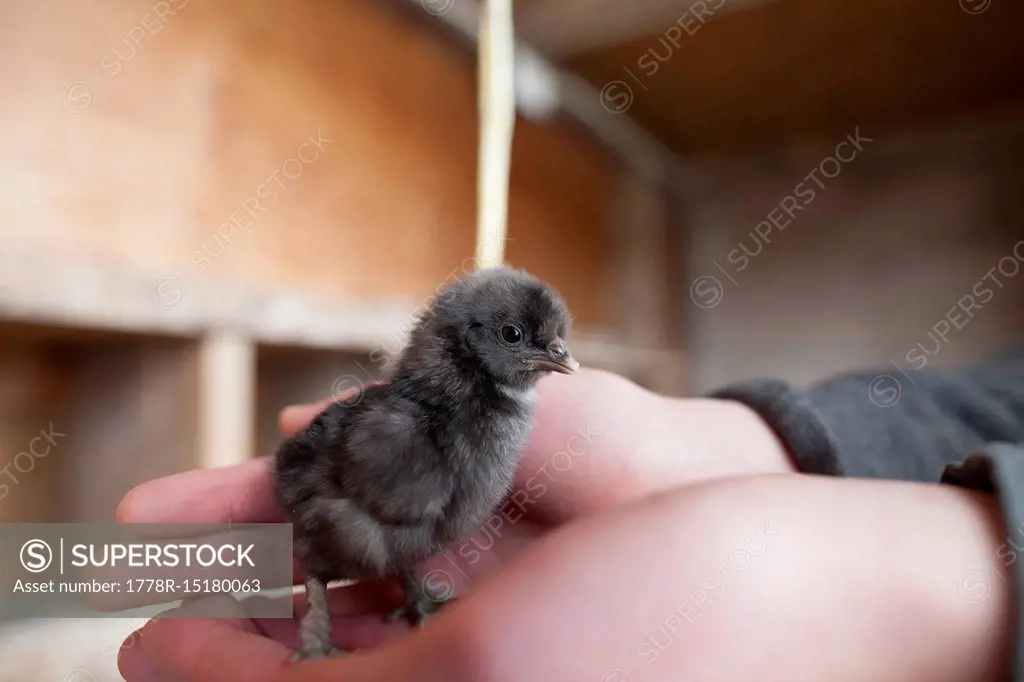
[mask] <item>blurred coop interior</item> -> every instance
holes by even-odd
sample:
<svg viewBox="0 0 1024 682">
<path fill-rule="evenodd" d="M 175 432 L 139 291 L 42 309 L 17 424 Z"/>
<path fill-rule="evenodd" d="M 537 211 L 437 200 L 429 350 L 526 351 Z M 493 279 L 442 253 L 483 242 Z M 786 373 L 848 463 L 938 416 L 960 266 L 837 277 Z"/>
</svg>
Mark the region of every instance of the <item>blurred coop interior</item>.
<svg viewBox="0 0 1024 682">
<path fill-rule="evenodd" d="M 412 315 L 443 283 L 463 274 L 473 253 L 478 135 L 475 38 L 477 5 L 471 0 L 295 0 L 291 3 L 187 0 L 116 0 L 66 3 L 3 1 L 0 26 L 4 95 L 0 122 L 0 467 L 6 467 L 0 521 L 109 521 L 122 494 L 140 481 L 187 468 L 228 464 L 270 451 L 278 440 L 276 412 L 286 404 L 324 397 L 379 376 L 384 357 L 399 349 Z M 662 393 L 689 396 L 735 380 L 767 374 L 803 384 L 847 368 L 901 360 L 1022 237 L 1024 5 L 1006 0 L 684 0 L 517 0 L 519 118 L 514 139 L 506 261 L 553 282 L 575 313 L 574 348 L 583 364 L 616 371 Z M 1023 278 L 1002 288 L 949 338 L 933 364 L 965 363 L 1021 337 Z"/>
<path fill-rule="evenodd" d="M 443 283 L 465 274 L 474 252 L 478 129 L 475 0 L 82 0 L 74 2 L 0 0 L 0 211 L 0 522 L 110 521 L 121 496 L 136 483 L 179 470 L 237 462 L 271 450 L 278 440 L 276 413 L 285 404 L 325 397 L 379 376 L 385 358 L 398 349 L 414 314 Z M 1024 321 L 1020 270 L 1024 181 L 1024 3 L 1004 0 L 516 0 L 518 117 L 513 148 L 506 261 L 547 279 L 563 292 L 576 316 L 573 349 L 583 364 L 618 372 L 658 392 L 690 396 L 737 379 L 768 375 L 806 384 L 843 369 L 904 361 L 917 344 L 936 349 L 935 328 L 996 267 L 1000 285 L 945 334 L 929 365 L 966 363 L 1020 338 Z M 50 622 L 7 629 L 0 638 L 0 681 L 117 679 L 116 650 L 130 623 Z"/>
</svg>

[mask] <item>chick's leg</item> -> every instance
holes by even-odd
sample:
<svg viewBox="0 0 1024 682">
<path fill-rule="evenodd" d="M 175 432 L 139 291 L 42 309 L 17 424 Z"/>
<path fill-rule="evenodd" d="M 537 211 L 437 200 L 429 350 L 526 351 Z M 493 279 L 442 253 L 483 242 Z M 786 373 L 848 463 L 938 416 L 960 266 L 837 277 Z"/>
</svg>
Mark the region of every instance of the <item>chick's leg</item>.
<svg viewBox="0 0 1024 682">
<path fill-rule="evenodd" d="M 450 600 L 447 596 L 438 594 L 430 590 L 416 570 L 412 569 L 402 572 L 401 579 L 405 596 L 405 604 L 395 610 L 386 618 L 391 622 L 404 617 L 415 627 L 419 627 L 423 625 L 430 615 L 436 613 Z"/>
<path fill-rule="evenodd" d="M 314 658 L 319 658 L 346 653 L 344 650 L 334 647 L 331 640 L 331 623 L 327 597 L 327 589 L 326 582 L 318 578 L 310 576 L 306 581 L 306 596 L 308 607 L 308 611 L 300 621 L 299 628 L 301 647 L 292 657 L 293 662 Z"/>
</svg>

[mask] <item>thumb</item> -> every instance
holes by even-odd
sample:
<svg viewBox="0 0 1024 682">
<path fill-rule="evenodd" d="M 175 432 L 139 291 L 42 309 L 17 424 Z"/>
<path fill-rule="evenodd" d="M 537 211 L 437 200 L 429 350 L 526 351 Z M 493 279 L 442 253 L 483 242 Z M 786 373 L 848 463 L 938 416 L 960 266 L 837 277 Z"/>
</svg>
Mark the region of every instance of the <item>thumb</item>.
<svg viewBox="0 0 1024 682">
<path fill-rule="evenodd" d="M 138 641 L 141 646 L 133 650 L 123 650 L 119 661 L 122 673 L 130 680 L 147 678 L 129 676 L 133 670 L 157 668 L 168 678 L 188 682 L 221 682 L 225 679 L 244 680 L 248 682 L 275 682 L 280 673 L 287 667 L 290 652 L 282 645 L 261 635 L 251 627 L 244 627 L 250 622 L 231 620 L 156 618 L 148 623 L 139 633 Z"/>
</svg>

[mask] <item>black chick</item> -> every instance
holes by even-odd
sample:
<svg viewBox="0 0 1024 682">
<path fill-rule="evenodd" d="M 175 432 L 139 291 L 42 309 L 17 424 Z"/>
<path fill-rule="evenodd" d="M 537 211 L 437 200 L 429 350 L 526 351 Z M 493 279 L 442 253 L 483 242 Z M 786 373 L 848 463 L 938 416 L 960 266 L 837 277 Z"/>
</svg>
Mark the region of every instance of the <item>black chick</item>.
<svg viewBox="0 0 1024 682">
<path fill-rule="evenodd" d="M 301 644 L 296 660 L 332 654 L 325 584 L 332 580 L 372 581 L 394 576 L 401 578 L 406 604 L 398 611 L 416 625 L 440 605 L 437 596 L 426 593 L 415 566 L 480 528 L 510 490 L 518 461 L 534 421 L 535 383 L 547 372 L 573 373 L 578 367 L 566 345 L 572 320 L 564 300 L 549 285 L 522 271 L 498 267 L 477 272 L 445 288 L 420 319 L 388 382 L 367 388 L 358 401 L 330 404 L 305 430 L 283 443 L 277 451 L 274 475 L 277 497 L 294 525 L 296 554 L 308 573 L 306 588 L 309 611 L 300 624 Z"/>
</svg>

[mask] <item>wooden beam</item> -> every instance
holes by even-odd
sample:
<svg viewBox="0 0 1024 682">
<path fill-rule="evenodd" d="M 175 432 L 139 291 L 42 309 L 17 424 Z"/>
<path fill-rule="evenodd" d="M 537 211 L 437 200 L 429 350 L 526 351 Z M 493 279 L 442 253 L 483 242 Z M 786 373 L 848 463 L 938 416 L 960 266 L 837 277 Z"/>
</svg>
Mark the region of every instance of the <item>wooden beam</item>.
<svg viewBox="0 0 1024 682">
<path fill-rule="evenodd" d="M 199 355 L 199 438 L 199 467 L 210 468 L 243 463 L 255 455 L 256 358 L 255 347 L 251 339 L 237 333 L 220 330 L 207 334 L 200 342 Z"/>
<path fill-rule="evenodd" d="M 228 329 L 262 343 L 369 351 L 390 338 L 392 331 L 409 326 L 410 313 L 423 302 L 410 299 L 381 302 L 311 296 L 287 291 L 260 294 L 247 287 L 209 278 L 200 284 L 191 280 L 185 271 L 171 271 L 158 276 L 111 264 L 87 253 L 66 251 L 55 253 L 11 240 L 0 239 L 0 317 L 22 323 L 184 337 L 197 337 L 213 329 Z M 53 262 L 60 262 L 63 277 L 52 277 Z"/>
<path fill-rule="evenodd" d="M 53 491 L 62 473 L 62 461 L 66 461 L 67 438 L 58 438 L 58 445 L 37 438 L 53 424 L 56 431 L 67 433 L 68 427 L 61 408 L 64 396 L 62 379 L 47 348 L 21 343 L 8 345 L 9 336 L 0 332 L 4 338 L 0 345 L 0 465 L 0 523 L 53 522 L 64 520 L 59 515 L 62 500 Z M 0 570 L 7 568 L 14 570 L 15 564 L 7 565 L 0 558 Z M 32 445 L 45 457 L 36 456 L 29 450 Z"/>
<path fill-rule="evenodd" d="M 514 81 L 515 59 L 512 0 L 486 0 L 485 10 L 481 15 L 479 28 L 478 91 L 478 108 L 480 120 L 480 146 L 478 154 L 478 177 L 476 255 L 478 268 L 499 266 L 503 263 L 507 230 L 511 157 L 516 115 L 516 101 Z"/>
<path fill-rule="evenodd" d="M 689 25 L 700 25 L 707 19 L 769 0 L 629 0 L 559 0 L 532 4 L 520 11 L 517 28 L 525 38 L 551 59 L 562 59 L 619 45 L 646 36 L 659 36 L 679 22 Z"/>
<path fill-rule="evenodd" d="M 612 152 L 650 181 L 661 182 L 667 177 L 688 177 L 693 171 L 653 135 L 626 114 L 622 108 L 608 101 L 608 94 L 597 89 L 588 81 L 574 73 L 559 69 L 548 60 L 528 41 L 517 40 L 515 44 L 515 78 L 517 82 L 517 105 L 521 111 L 530 111 L 520 89 L 523 81 L 538 70 L 546 74 L 545 80 L 555 84 L 553 96 L 562 112 L 574 119 Z M 449 0 L 443 5 L 444 12 L 437 11 L 437 3 L 409 0 L 411 5 L 427 13 L 474 45 L 479 41 L 479 7 L 473 2 Z"/>
<path fill-rule="evenodd" d="M 341 300 L 282 291 L 262 295 L 245 288 L 205 281 L 201 296 L 184 274 L 149 277 L 81 254 L 61 253 L 59 259 L 64 278 L 51 276 L 55 254 L 0 240 L 0 317 L 14 323 L 102 330 L 125 333 L 192 338 L 202 337 L 216 330 L 247 339 L 252 343 L 383 355 L 401 348 L 412 325 L 414 313 L 431 300 L 432 291 L 418 300 L 411 298 L 385 301 Z M 661 362 L 665 355 L 657 347 L 631 344 L 616 331 L 590 328 L 574 332 L 573 350 L 581 364 L 605 367 L 620 372 Z M 246 351 L 235 349 L 241 354 L 228 362 L 243 362 Z M 206 350 L 218 354 L 216 344 Z M 211 453 L 211 462 L 221 456 Z"/>
</svg>

